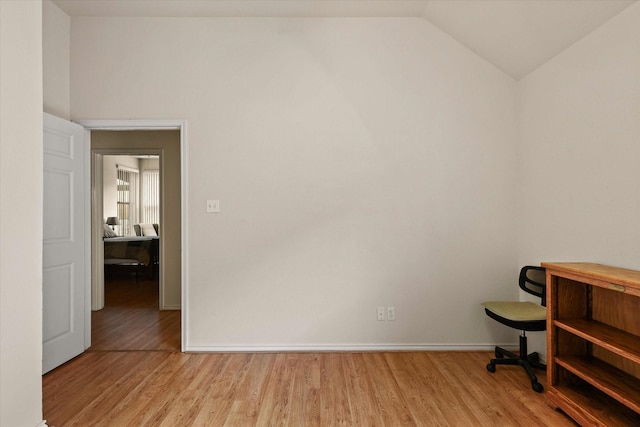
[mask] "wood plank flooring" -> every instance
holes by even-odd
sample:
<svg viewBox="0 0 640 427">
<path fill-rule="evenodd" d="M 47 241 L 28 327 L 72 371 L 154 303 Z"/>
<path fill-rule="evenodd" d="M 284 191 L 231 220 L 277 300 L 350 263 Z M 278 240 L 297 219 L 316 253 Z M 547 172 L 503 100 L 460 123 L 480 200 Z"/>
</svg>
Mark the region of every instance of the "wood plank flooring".
<svg viewBox="0 0 640 427">
<path fill-rule="evenodd" d="M 44 414 L 49 426 L 336 426 L 575 426 L 565 415 L 548 407 L 544 395 L 533 392 L 524 374 L 514 367 L 499 367 L 495 375 L 484 370 L 490 353 L 457 352 L 379 353 L 187 354 L 176 352 L 115 352 L 89 352 L 46 375 L 43 380 Z"/>
<path fill-rule="evenodd" d="M 485 366 L 492 354 L 488 352 L 433 352 L 190 354 L 170 350 L 179 333 L 179 322 L 161 322 L 150 328 L 124 328 L 108 333 L 108 314 L 93 335 L 98 347 L 43 376 L 43 402 L 45 419 L 51 427 L 78 426 L 346 426 L 575 426 L 569 418 L 547 406 L 545 395 L 533 392 L 522 368 L 499 366 L 495 375 L 486 371 Z M 130 330 L 139 338 L 116 338 L 112 335 L 127 335 Z M 146 347 L 136 352 L 127 347 Z M 122 344 L 126 351 L 112 350 Z M 166 337 L 151 337 L 155 332 Z"/>
<path fill-rule="evenodd" d="M 105 278 L 105 308 L 98 311 L 92 312 L 92 340 L 90 351 L 121 350 L 163 350 L 180 351 L 180 311 L 174 310 L 159 310 L 159 297 L 157 273 L 152 280 L 146 275 L 141 275 L 137 281 L 133 274 L 127 274 L 126 270 L 116 270 Z"/>
</svg>

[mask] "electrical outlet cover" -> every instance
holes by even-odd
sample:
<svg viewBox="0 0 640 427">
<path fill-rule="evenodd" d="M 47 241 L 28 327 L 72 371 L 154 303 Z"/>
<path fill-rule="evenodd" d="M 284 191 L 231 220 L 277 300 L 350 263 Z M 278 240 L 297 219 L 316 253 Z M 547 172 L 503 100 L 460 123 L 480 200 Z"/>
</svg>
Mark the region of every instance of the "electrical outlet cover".
<svg viewBox="0 0 640 427">
<path fill-rule="evenodd" d="M 387 307 L 387 320 L 392 321 L 394 321 L 396 318 L 395 311 L 395 307 L 391 306 L 389 307 Z"/>
</svg>

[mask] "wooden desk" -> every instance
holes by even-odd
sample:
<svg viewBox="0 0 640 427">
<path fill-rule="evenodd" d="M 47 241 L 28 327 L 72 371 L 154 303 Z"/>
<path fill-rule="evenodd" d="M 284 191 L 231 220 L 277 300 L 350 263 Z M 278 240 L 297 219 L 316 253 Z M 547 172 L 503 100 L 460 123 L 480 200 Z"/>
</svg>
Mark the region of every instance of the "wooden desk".
<svg viewBox="0 0 640 427">
<path fill-rule="evenodd" d="M 562 410 L 583 426 L 640 426 L 640 272 L 631 270 L 589 263 L 541 263 L 546 269 L 547 297 L 547 393 L 549 404 Z"/>
</svg>

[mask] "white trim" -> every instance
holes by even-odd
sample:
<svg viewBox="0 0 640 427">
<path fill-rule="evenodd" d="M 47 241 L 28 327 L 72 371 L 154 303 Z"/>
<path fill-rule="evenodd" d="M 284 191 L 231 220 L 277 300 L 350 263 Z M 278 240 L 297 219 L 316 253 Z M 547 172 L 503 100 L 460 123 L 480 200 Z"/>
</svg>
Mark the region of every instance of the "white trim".
<svg viewBox="0 0 640 427">
<path fill-rule="evenodd" d="M 93 194 L 94 198 L 92 202 L 95 210 L 92 214 L 94 223 L 94 230 L 93 239 L 96 243 L 94 250 L 93 265 L 100 269 L 99 275 L 94 276 L 92 284 L 92 310 L 96 311 L 104 308 L 104 255 L 103 234 L 102 229 L 105 219 L 102 215 L 103 211 L 103 186 L 104 156 L 110 156 L 146 154 L 153 153 L 161 158 L 163 155 L 163 150 L 138 148 L 117 148 L 113 149 L 101 149 L 91 150 L 92 160 L 94 167 L 93 172 L 93 177 L 95 184 L 93 188 Z M 159 308 L 162 308 L 162 304 L 164 297 L 164 285 L 162 267 L 159 273 L 159 299 L 160 303 Z M 125 168 L 139 175 L 139 171 L 133 168 L 129 168 Z M 162 248 L 163 242 L 161 242 L 160 249 L 162 254 Z M 86 132 L 90 135 L 90 129 Z"/>
<path fill-rule="evenodd" d="M 171 305 L 165 304 L 162 306 L 162 310 L 180 310 L 181 308 L 181 306 L 179 305 Z"/>
<path fill-rule="evenodd" d="M 34 427 L 47 427 L 46 420 L 44 420 L 42 421 Z"/>
<path fill-rule="evenodd" d="M 92 319 L 91 312 L 91 287 L 93 271 L 92 270 L 92 254 L 91 250 L 93 242 L 92 235 L 92 217 L 91 212 L 92 190 L 91 164 L 90 145 L 90 132 L 82 129 L 84 149 L 83 156 L 84 156 L 83 163 L 84 199 L 83 215 L 84 223 L 84 248 L 85 252 L 84 256 L 85 272 L 84 283 L 85 311 L 84 350 L 87 350 L 91 345 L 91 329 L 92 325 L 91 320 Z"/>
<path fill-rule="evenodd" d="M 181 285 L 181 351 L 186 351 L 187 345 L 187 307 L 186 309 L 188 276 L 187 255 L 188 242 L 186 220 L 188 216 L 187 207 L 187 179 L 186 140 L 187 124 L 186 120 L 148 120 L 144 119 L 128 120 L 80 120 L 76 122 L 90 130 L 180 130 L 181 180 Z"/>
<path fill-rule="evenodd" d="M 186 121 L 183 121 L 180 130 L 181 173 L 181 206 L 182 210 L 181 217 L 181 239 L 182 257 L 181 261 L 182 283 L 181 303 L 182 307 L 181 314 L 181 351 L 186 351 L 188 340 L 188 312 L 187 308 L 188 294 L 188 283 L 187 273 L 189 269 L 188 264 L 187 225 L 188 212 L 187 195 L 187 157 L 186 152 L 187 130 Z"/>
<path fill-rule="evenodd" d="M 306 352 L 396 352 L 400 351 L 405 352 L 444 351 L 493 351 L 496 345 L 503 347 L 516 349 L 519 345 L 515 343 L 508 343 L 506 344 L 393 344 L 356 344 L 334 345 L 272 346 L 188 346 L 184 351 L 189 352 L 226 353 L 265 353 Z"/>
<path fill-rule="evenodd" d="M 121 120 L 80 120 L 76 122 L 88 129 L 95 130 L 118 130 L 122 131 L 127 130 L 183 130 L 186 125 L 186 120 L 156 120 L 134 119 L 130 120 L 125 119 Z"/>
</svg>

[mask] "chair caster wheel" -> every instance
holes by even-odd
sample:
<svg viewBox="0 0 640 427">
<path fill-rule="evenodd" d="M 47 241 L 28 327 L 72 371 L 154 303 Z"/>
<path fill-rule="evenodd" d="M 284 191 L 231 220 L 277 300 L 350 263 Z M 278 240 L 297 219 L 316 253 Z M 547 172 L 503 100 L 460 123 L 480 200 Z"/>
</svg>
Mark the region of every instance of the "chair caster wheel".
<svg viewBox="0 0 640 427">
<path fill-rule="evenodd" d="M 495 373 L 496 369 L 496 366 L 494 364 L 490 363 L 486 365 L 487 372 L 488 371 L 492 373 Z"/>
<path fill-rule="evenodd" d="M 532 383 L 532 389 L 536 392 L 538 393 L 542 393 L 543 391 L 543 387 L 541 383 L 535 382 L 536 383 Z"/>
</svg>

